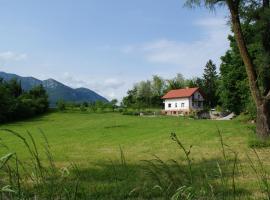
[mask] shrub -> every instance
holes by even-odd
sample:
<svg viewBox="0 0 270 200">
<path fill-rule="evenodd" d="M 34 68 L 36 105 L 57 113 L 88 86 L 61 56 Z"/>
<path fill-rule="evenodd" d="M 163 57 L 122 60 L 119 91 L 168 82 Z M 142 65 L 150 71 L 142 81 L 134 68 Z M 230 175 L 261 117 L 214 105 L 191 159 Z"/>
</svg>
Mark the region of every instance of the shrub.
<svg viewBox="0 0 270 200">
<path fill-rule="evenodd" d="M 84 104 L 81 104 L 80 107 L 80 111 L 84 112 L 88 110 L 87 109 Z"/>
<path fill-rule="evenodd" d="M 189 113 L 188 118 L 195 119 L 199 118 L 198 117 L 198 113 L 195 111 L 193 111 Z"/>
<path fill-rule="evenodd" d="M 56 104 L 57 105 L 57 109 L 60 111 L 62 111 L 66 110 L 66 102 L 63 100 L 58 100 Z"/>
<path fill-rule="evenodd" d="M 129 115 L 136 116 L 140 115 L 140 112 L 134 111 L 125 111 L 121 114 L 125 115 Z"/>
</svg>

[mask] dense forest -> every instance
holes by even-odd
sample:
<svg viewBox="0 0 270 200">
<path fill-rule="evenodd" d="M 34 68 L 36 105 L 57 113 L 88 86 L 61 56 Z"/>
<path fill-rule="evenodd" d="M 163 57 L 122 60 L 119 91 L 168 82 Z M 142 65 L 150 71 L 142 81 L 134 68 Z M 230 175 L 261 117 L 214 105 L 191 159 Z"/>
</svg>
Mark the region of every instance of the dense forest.
<svg viewBox="0 0 270 200">
<path fill-rule="evenodd" d="M 16 120 L 23 119 L 35 116 L 44 113 L 48 110 L 49 105 L 48 96 L 45 90 L 42 85 L 35 87 L 28 91 L 24 91 L 21 86 L 20 82 L 15 79 L 9 81 L 5 81 L 2 79 L 0 79 L 0 123 L 5 122 Z"/>
</svg>

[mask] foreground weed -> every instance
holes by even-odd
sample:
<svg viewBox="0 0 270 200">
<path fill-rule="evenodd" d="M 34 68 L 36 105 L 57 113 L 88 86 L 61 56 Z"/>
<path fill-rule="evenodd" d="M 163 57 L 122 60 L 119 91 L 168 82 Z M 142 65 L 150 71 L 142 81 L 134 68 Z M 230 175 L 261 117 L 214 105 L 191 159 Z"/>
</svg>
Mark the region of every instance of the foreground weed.
<svg viewBox="0 0 270 200">
<path fill-rule="evenodd" d="M 196 199 L 200 200 L 217 199 L 225 199 L 223 200 L 232 199 L 248 199 L 249 193 L 239 186 L 238 180 L 243 174 L 241 170 L 242 168 L 238 157 L 238 153 L 232 149 L 224 141 L 220 130 L 218 130 L 218 135 L 221 148 L 221 157 L 210 161 L 204 160 L 198 163 L 193 161 L 191 155 L 191 144 L 188 149 L 185 146 L 177 136 L 175 133 L 170 134 L 172 139 L 180 149 L 184 156 L 184 162 L 173 160 L 164 161 L 155 155 L 155 159 L 143 161 L 147 165 L 144 169 L 146 174 L 152 183 L 156 183 L 153 188 L 159 191 L 161 196 L 165 199 L 180 200 L 185 200 Z M 251 165 L 256 173 L 257 173 L 258 179 L 261 183 L 263 187 L 262 192 L 269 198 L 269 191 L 270 187 L 268 176 L 264 169 L 261 161 L 257 153 L 258 166 Z"/>
<path fill-rule="evenodd" d="M 44 142 L 44 150 L 46 157 L 45 162 L 41 158 L 40 153 L 35 140 L 30 132 L 27 132 L 28 139 L 16 132 L 8 129 L 1 129 L 4 131 L 16 137 L 21 140 L 29 154 L 30 160 L 28 161 L 21 161 L 18 157 L 16 153 L 9 153 L 0 158 L 0 173 L 2 178 L 0 180 L 0 199 L 71 199 L 77 199 L 79 194 L 78 189 L 79 184 L 78 179 L 69 177 L 70 172 L 70 168 L 64 168 L 58 169 L 55 164 L 48 141 L 44 133 L 41 131 Z"/>
<path fill-rule="evenodd" d="M 11 153 L 0 156 L 0 200 L 23 199 L 42 199 L 57 200 L 66 199 L 70 200 L 81 199 L 105 199 L 123 199 L 160 199 L 183 200 L 220 200 L 251 199 L 250 193 L 242 187 L 238 180 L 244 176 L 238 153 L 232 149 L 225 142 L 219 129 L 218 134 L 220 146 L 220 156 L 211 160 L 202 158 L 202 161 L 193 161 L 191 151 L 193 145 L 187 145 L 182 141 L 178 137 L 175 133 L 171 133 L 171 139 L 180 151 L 180 156 L 185 159 L 172 159 L 165 161 L 156 155 L 150 160 L 144 160 L 142 165 L 135 165 L 132 169 L 126 158 L 123 149 L 119 146 L 120 156 L 119 160 L 112 160 L 107 166 L 106 170 L 95 174 L 85 174 L 86 172 L 76 165 L 72 164 L 66 167 L 58 168 L 55 163 L 49 143 L 44 133 L 40 130 L 41 137 L 43 141 L 41 149 L 30 132 L 24 137 L 18 133 L 7 129 L 1 129 L 19 139 L 21 141 L 29 155 L 30 160 L 21 160 L 17 153 L 12 152 L 2 142 L 0 147 Z M 255 160 L 248 155 L 248 162 L 260 185 L 260 190 L 258 195 L 264 199 L 270 199 L 270 190 L 269 175 L 257 151 L 252 148 Z M 92 175 L 95 177 L 91 191 L 81 184 L 81 180 L 87 181 Z M 142 169 L 143 175 L 134 178 L 137 174 L 141 173 L 140 169 Z M 101 180 L 105 182 L 101 184 Z"/>
</svg>

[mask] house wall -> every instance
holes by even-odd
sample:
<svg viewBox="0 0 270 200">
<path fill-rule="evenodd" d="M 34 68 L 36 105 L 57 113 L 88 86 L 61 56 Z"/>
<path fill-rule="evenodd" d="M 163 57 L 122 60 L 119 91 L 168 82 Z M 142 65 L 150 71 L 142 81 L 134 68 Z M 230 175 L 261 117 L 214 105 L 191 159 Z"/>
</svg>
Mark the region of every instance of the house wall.
<svg viewBox="0 0 270 200">
<path fill-rule="evenodd" d="M 183 110 L 184 111 L 189 110 L 190 103 L 189 98 L 178 98 L 176 99 L 165 99 L 164 103 L 165 105 L 165 111 L 172 111 L 181 110 L 179 111 Z M 169 104 L 171 104 L 171 107 L 169 107 Z M 184 104 L 183 108 L 182 105 L 182 104 Z"/>
<path fill-rule="evenodd" d="M 200 101 L 204 101 L 204 99 L 200 92 L 198 91 L 197 91 L 193 94 L 194 96 L 194 98 L 200 100 Z"/>
<path fill-rule="evenodd" d="M 204 99 L 200 92 L 196 91 L 198 92 L 196 92 L 193 94 L 194 98 L 192 98 L 192 96 L 189 98 L 190 108 L 194 110 L 198 110 L 203 109 L 204 105 Z M 194 99 L 193 103 L 192 104 L 192 99 Z M 199 103 L 200 101 L 200 107 L 199 105 L 198 101 Z"/>
<path fill-rule="evenodd" d="M 204 99 L 200 92 L 196 92 L 192 95 L 194 96 L 183 98 L 165 99 L 164 102 L 164 114 L 171 115 L 176 115 L 187 114 L 191 112 L 189 111 L 195 110 L 199 110 L 203 109 L 204 104 L 203 106 Z M 184 105 L 182 108 L 182 104 Z M 170 104 L 171 106 L 168 105 Z"/>
</svg>

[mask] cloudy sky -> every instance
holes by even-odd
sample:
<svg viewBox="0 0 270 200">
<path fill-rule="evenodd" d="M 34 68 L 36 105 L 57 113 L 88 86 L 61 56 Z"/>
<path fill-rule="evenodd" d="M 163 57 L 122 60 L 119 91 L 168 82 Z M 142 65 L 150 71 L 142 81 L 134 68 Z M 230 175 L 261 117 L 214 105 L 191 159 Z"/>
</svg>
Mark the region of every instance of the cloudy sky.
<svg viewBox="0 0 270 200">
<path fill-rule="evenodd" d="M 95 91 L 110 99 L 115 98 L 121 99 L 133 84 L 141 80 L 149 79 L 155 74 L 168 78 L 174 77 L 176 73 L 181 73 L 186 77 L 200 76 L 207 60 L 212 59 L 218 66 L 220 62 L 220 56 L 224 54 L 229 45 L 226 39 L 230 29 L 227 24 L 227 12 L 225 8 L 220 8 L 214 12 L 210 12 L 202 8 L 190 9 L 183 6 L 184 0 L 22 0 L 0 0 L 0 70 L 24 76 L 32 76 L 42 79 L 53 78 L 72 87 L 86 87 Z"/>
</svg>

